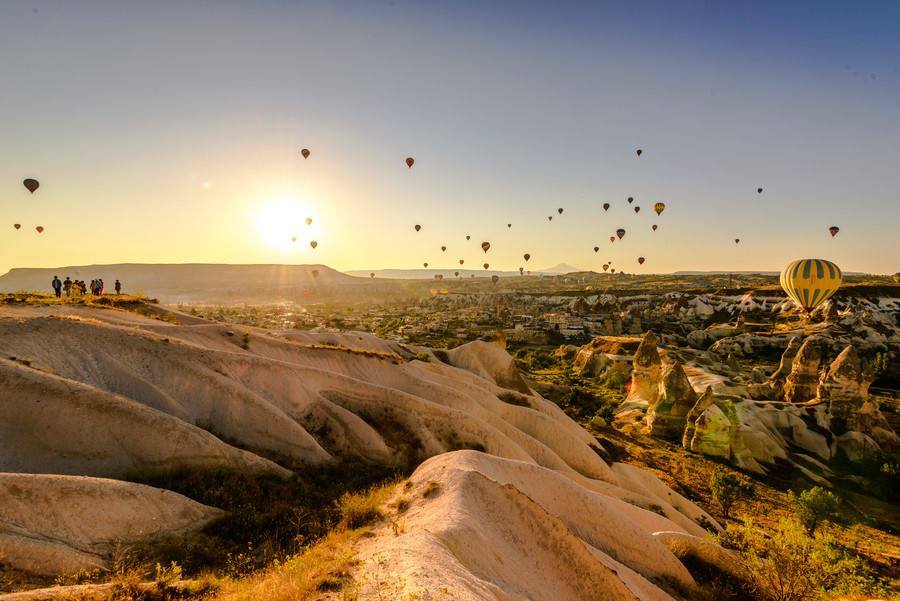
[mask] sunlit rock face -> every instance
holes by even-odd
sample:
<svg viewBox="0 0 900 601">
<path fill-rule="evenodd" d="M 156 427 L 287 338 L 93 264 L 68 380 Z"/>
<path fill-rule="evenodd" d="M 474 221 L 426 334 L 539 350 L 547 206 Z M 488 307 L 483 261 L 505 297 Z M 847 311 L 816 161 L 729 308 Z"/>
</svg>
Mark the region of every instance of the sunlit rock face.
<svg viewBox="0 0 900 601">
<path fill-rule="evenodd" d="M 647 332 L 644 336 L 634 355 L 633 362 L 632 376 L 629 393 L 624 403 L 629 406 L 635 405 L 645 409 L 656 404 L 659 394 L 659 385 L 662 367 L 662 363 L 657 347 L 657 337 L 651 332 Z"/>
<path fill-rule="evenodd" d="M 863 366 L 856 350 L 852 345 L 848 345 L 835 359 L 822 374 L 816 395 L 820 402 L 827 404 L 830 415 L 830 429 L 836 436 L 836 450 L 855 460 L 861 459 L 871 455 L 879 450 L 887 450 L 897 447 L 898 437 L 890 428 L 880 411 L 877 402 L 869 396 L 869 387 L 874 379 L 872 373 Z"/>
<path fill-rule="evenodd" d="M 686 424 L 686 416 L 696 403 L 698 398 L 685 372 L 681 363 L 677 361 L 664 367 L 658 390 L 658 397 L 656 403 L 649 407 L 646 419 L 647 432 L 652 436 L 677 441 L 682 439 Z"/>
<path fill-rule="evenodd" d="M 784 386 L 784 400 L 791 403 L 802 403 L 815 399 L 817 394 L 819 375 L 819 369 L 822 358 L 821 346 L 815 338 L 811 337 L 803 342 L 793 360 L 790 373 L 787 377 Z"/>
</svg>

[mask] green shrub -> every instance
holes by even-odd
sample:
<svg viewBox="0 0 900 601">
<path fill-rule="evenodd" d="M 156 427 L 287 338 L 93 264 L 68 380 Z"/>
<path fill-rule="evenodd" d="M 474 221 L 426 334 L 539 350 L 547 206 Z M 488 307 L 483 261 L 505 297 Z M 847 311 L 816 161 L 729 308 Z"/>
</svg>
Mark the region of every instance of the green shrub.
<svg viewBox="0 0 900 601">
<path fill-rule="evenodd" d="M 754 493 L 754 487 L 749 483 L 745 482 L 737 476 L 719 467 L 713 474 L 710 479 L 710 487 L 713 500 L 719 504 L 722 510 L 722 514 L 725 519 L 729 518 L 731 509 L 735 502 L 744 498 L 751 498 Z"/>
<path fill-rule="evenodd" d="M 806 530 L 808 534 L 812 535 L 820 523 L 825 520 L 838 521 L 841 502 L 839 497 L 819 486 L 815 486 L 796 495 L 793 491 L 789 492 L 788 499 L 793 508 L 796 519 Z"/>
</svg>

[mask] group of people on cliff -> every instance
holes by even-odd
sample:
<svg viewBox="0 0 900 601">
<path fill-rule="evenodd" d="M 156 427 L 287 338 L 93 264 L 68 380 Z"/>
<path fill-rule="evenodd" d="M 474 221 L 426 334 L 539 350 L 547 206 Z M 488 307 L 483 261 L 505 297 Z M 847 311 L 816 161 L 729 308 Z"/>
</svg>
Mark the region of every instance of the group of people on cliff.
<svg viewBox="0 0 900 601">
<path fill-rule="evenodd" d="M 51 285 L 56 298 L 61 298 L 64 293 L 66 297 L 78 296 L 90 293 L 91 295 L 102 296 L 105 290 L 105 285 L 102 278 L 92 279 L 89 285 L 82 280 L 72 280 L 67 276 L 64 280 L 60 280 L 58 276 L 54 276 Z M 116 295 L 121 294 L 121 283 L 117 278 L 114 287 Z"/>
</svg>

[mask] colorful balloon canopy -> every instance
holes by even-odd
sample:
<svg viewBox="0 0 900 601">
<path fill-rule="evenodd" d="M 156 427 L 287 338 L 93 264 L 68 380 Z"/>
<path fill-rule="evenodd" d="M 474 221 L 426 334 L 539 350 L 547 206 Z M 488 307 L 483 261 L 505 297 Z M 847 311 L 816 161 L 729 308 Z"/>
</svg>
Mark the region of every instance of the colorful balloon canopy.
<svg viewBox="0 0 900 601">
<path fill-rule="evenodd" d="M 603 207 L 604 211 L 608 211 L 609 207 L 610 207 L 610 203 L 603 203 Z"/>
<path fill-rule="evenodd" d="M 38 226 L 35 228 L 38 233 L 43 233 L 44 231 L 44 227 L 42 226 Z"/>
<path fill-rule="evenodd" d="M 413 226 L 416 232 L 417 232 L 421 230 L 421 225 L 417 224 Z"/>
<path fill-rule="evenodd" d="M 836 236 L 838 232 L 839 234 L 840 228 L 837 226 L 832 226 L 828 228 L 828 230 L 832 237 Z"/>
<path fill-rule="evenodd" d="M 664 211 L 666 207 L 665 203 L 659 202 L 658 202 L 654 204 L 654 211 L 659 215 Z"/>
<path fill-rule="evenodd" d="M 424 268 L 427 268 L 428 267 L 428 263 L 426 262 L 423 263 Z"/>
<path fill-rule="evenodd" d="M 740 239 L 739 238 L 735 238 L 734 241 L 735 244 L 739 244 L 740 243 Z"/>
<path fill-rule="evenodd" d="M 297 241 L 297 237 L 295 236 L 291 236 L 291 238 L 292 242 L 296 242 Z"/>
<path fill-rule="evenodd" d="M 318 242 L 314 240 L 310 242 L 310 245 L 313 249 L 317 248 L 318 244 Z"/>
<path fill-rule="evenodd" d="M 527 262 L 531 257 L 532 256 L 528 253 L 526 253 L 523 255 L 523 259 Z"/>
<path fill-rule="evenodd" d="M 486 271 L 489 267 L 489 264 L 488 263 L 484 263 L 483 266 L 483 267 Z"/>
<path fill-rule="evenodd" d="M 466 235 L 466 237 L 465 237 L 467 241 L 470 240 L 471 236 L 470 235 Z"/>
<path fill-rule="evenodd" d="M 651 227 L 652 231 L 656 231 L 658 229 L 658 225 L 654 224 Z"/>
<path fill-rule="evenodd" d="M 610 267 L 609 264 L 603 264 L 603 266 L 602 266 L 604 271 L 608 271 L 609 267 Z"/>
<path fill-rule="evenodd" d="M 549 217 L 548 215 L 548 221 L 552 221 L 553 217 L 551 214 Z"/>
<path fill-rule="evenodd" d="M 464 263 L 464 259 L 460 259 L 459 262 L 460 265 L 463 265 Z"/>
<path fill-rule="evenodd" d="M 507 226 L 509 228 L 511 228 L 511 223 L 508 223 Z"/>
<path fill-rule="evenodd" d="M 410 157 L 405 158 L 405 162 L 409 169 L 410 168 L 411 168 L 415 162 L 414 158 Z"/>
<path fill-rule="evenodd" d="M 645 261 L 645 258 L 643 257 L 638 257 L 638 263 L 642 265 Z"/>
<path fill-rule="evenodd" d="M 621 239 L 625 236 L 626 232 L 626 230 L 622 228 L 620 228 L 616 230 L 616 236 L 620 239 Z"/>
<path fill-rule="evenodd" d="M 21 228 L 21 224 L 16 223 L 15 225 L 14 223 L 14 227 L 17 231 L 18 230 Z"/>
<path fill-rule="evenodd" d="M 610 236 L 610 238 L 609 239 L 611 243 L 614 242 L 615 242 L 616 238 L 615 236 Z"/>
<path fill-rule="evenodd" d="M 445 252 L 447 248 L 446 246 L 441 246 L 442 253 L 443 252 Z"/>
<path fill-rule="evenodd" d="M 524 272 L 524 268 L 523 267 L 519 267 L 519 272 L 521 276 Z"/>
<path fill-rule="evenodd" d="M 302 155 L 304 159 L 308 159 L 309 155 L 310 157 L 310 153 L 309 149 L 305 148 L 304 147 L 301 151 L 301 155 Z"/>
<path fill-rule="evenodd" d="M 599 250 L 599 246 L 594 246 L 593 249 L 596 254 Z"/>
<path fill-rule="evenodd" d="M 308 226 L 312 224 L 313 221 L 311 217 L 307 217 L 305 220 L 305 222 Z"/>
<path fill-rule="evenodd" d="M 370 278 L 374 278 L 375 277 L 375 273 L 374 272 L 370 272 Z"/>
<path fill-rule="evenodd" d="M 800 307 L 809 312 L 821 304 L 835 293 L 841 285 L 842 275 L 840 268 L 829 261 L 821 259 L 798 259 L 788 264 L 781 273 L 780 284 L 789 297 Z"/>
<path fill-rule="evenodd" d="M 482 242 L 481 246 L 482 250 L 486 253 L 490 249 L 491 245 L 489 242 L 485 241 L 486 242 Z"/>
<path fill-rule="evenodd" d="M 23 184 L 26 189 L 32 194 L 40 187 L 40 183 L 36 179 L 28 178 L 23 180 Z"/>
</svg>

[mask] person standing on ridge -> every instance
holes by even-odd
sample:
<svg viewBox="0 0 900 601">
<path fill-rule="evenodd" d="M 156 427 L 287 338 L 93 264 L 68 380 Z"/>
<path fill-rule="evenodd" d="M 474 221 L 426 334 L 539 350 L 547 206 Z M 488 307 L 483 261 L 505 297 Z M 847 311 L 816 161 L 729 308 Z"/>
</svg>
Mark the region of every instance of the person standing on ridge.
<svg viewBox="0 0 900 601">
<path fill-rule="evenodd" d="M 67 298 L 72 296 L 73 282 L 68 275 L 63 283 L 63 289 Z"/>
<path fill-rule="evenodd" d="M 97 294 L 98 296 L 102 296 L 104 291 L 104 283 L 101 277 L 97 281 Z"/>
<path fill-rule="evenodd" d="M 117 278 L 114 285 L 116 295 L 120 295 L 121 293 L 121 284 L 120 282 Z"/>
<path fill-rule="evenodd" d="M 59 280 L 58 276 L 54 276 L 52 283 L 52 287 L 54 291 L 56 299 L 61 297 L 62 284 L 61 280 Z"/>
</svg>

